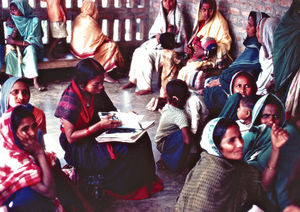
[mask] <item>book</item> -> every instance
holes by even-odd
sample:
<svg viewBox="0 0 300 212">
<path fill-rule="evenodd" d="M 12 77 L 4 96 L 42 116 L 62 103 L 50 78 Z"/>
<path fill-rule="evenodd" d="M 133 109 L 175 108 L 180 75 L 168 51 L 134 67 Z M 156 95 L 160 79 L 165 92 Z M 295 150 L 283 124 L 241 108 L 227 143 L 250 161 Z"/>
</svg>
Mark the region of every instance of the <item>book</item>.
<svg viewBox="0 0 300 212">
<path fill-rule="evenodd" d="M 137 141 L 148 129 L 155 125 L 155 121 L 142 121 L 143 115 L 138 115 L 131 112 L 127 113 L 115 112 L 110 112 L 106 113 L 99 113 L 100 118 L 109 115 L 115 115 L 111 118 L 115 120 L 119 120 L 123 123 L 122 124 L 121 126 L 117 128 L 109 129 L 104 132 L 97 137 L 96 136 L 96 141 L 100 143 L 109 142 L 118 142 L 133 143 Z"/>
</svg>

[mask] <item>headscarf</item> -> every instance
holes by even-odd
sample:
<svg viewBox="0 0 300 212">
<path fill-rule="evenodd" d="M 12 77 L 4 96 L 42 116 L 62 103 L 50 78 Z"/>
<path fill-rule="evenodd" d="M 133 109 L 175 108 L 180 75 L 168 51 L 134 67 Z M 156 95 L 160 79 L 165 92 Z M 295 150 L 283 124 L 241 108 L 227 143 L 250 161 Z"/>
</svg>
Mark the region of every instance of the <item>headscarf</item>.
<svg viewBox="0 0 300 212">
<path fill-rule="evenodd" d="M 257 87 L 255 81 L 255 80 L 252 74 L 248 72 L 244 71 L 239 71 L 241 72 L 238 72 L 235 74 L 233 76 L 230 83 L 230 95 L 234 94 L 233 93 L 233 85 L 237 77 L 239 77 L 241 75 L 248 77 L 248 78 L 250 81 L 252 85 L 253 92 L 254 96 L 257 90 Z"/>
<path fill-rule="evenodd" d="M 266 13 L 262 12 L 252 11 L 249 13 L 248 20 L 251 16 L 253 18 L 255 30 L 256 30 L 257 25 L 258 25 L 263 18 L 269 17 Z"/>
<path fill-rule="evenodd" d="M 11 17 L 15 24 L 21 36 L 23 37 L 24 41 L 26 41 L 39 47 L 39 48 L 43 48 L 42 37 L 42 31 L 39 19 L 33 14 L 33 10 L 27 2 L 26 0 L 14 0 L 9 4 L 15 4 L 20 11 L 23 15 L 24 16 L 16 16 L 11 14 Z M 11 28 L 8 27 L 8 34 L 11 34 L 12 32 Z"/>
<path fill-rule="evenodd" d="M 0 119 L 0 151 L 1 155 L 0 166 L 0 205 L 12 194 L 17 191 L 23 188 L 36 184 L 41 181 L 42 177 L 41 174 L 40 169 L 35 163 L 33 159 L 30 154 L 20 149 L 16 143 L 16 138 L 15 134 L 12 129 L 11 122 L 11 118 L 13 114 L 14 108 L 11 108 L 4 113 Z"/>
<path fill-rule="evenodd" d="M 95 3 L 96 2 L 94 2 L 90 0 L 85 0 L 82 5 L 81 10 L 81 14 L 84 16 L 88 16 L 92 17 L 95 21 L 98 21 L 98 17 L 99 15 L 97 7 Z"/>
<path fill-rule="evenodd" d="M 270 17 L 268 18 L 264 18 L 260 21 L 259 26 L 259 34 L 262 44 L 261 42 L 264 51 L 265 55 L 264 55 L 266 59 L 271 59 L 273 56 L 273 39 L 275 30 L 277 27 L 279 23 L 280 19 L 275 17 Z"/>
<path fill-rule="evenodd" d="M 178 5 L 176 0 L 175 1 L 174 9 L 173 9 L 168 13 L 166 18 L 164 11 L 162 0 L 160 2 L 160 7 L 159 12 L 152 26 L 149 31 L 149 38 L 154 38 L 156 34 L 161 34 L 166 32 L 167 30 L 167 23 L 172 25 L 174 26 L 175 42 L 178 43 L 182 44 L 181 49 L 182 52 L 184 47 L 185 46 L 187 41 L 186 34 L 184 19 L 183 15 Z"/>
<path fill-rule="evenodd" d="M 203 131 L 202 136 L 200 143 L 202 149 L 206 150 L 209 154 L 220 157 L 224 157 L 222 155 L 216 146 L 213 140 L 213 136 L 214 130 L 217 124 L 222 118 L 215 118 L 208 122 Z"/>
<path fill-rule="evenodd" d="M 280 121 L 279 126 L 283 127 L 286 121 L 285 107 L 284 106 L 280 99 L 276 96 L 274 94 L 270 93 L 265 95 L 258 100 L 254 106 L 252 112 L 252 120 L 251 127 L 252 127 L 260 124 L 257 124 L 259 116 L 262 112 L 262 110 L 266 104 L 266 101 L 272 99 L 273 101 L 271 102 L 277 102 L 280 107 Z"/>
<path fill-rule="evenodd" d="M 300 58 L 299 60 L 300 50 L 299 46 L 300 40 L 300 4 L 299 0 L 293 0 L 292 4 L 286 13 L 282 18 L 274 34 L 274 53 L 273 57 L 274 69 L 274 73 L 275 91 L 279 92 L 281 100 L 285 102 L 288 91 L 291 83 L 294 77 L 300 68 Z"/>
<path fill-rule="evenodd" d="M 1 92 L 0 109 L 0 118 L 4 112 L 9 108 L 9 98 L 11 90 L 13 86 L 17 81 L 21 80 L 21 78 L 17 77 L 10 77 L 10 78 L 6 80 L 4 84 L 2 85 Z M 28 90 L 29 92 L 29 87 Z"/>
</svg>

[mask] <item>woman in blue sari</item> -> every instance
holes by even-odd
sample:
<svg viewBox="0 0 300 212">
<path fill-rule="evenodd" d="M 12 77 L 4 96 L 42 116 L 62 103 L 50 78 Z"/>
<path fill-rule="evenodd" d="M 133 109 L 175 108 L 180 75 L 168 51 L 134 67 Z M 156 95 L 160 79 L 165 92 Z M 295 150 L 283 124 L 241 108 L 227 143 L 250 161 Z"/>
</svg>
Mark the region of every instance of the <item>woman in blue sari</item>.
<svg viewBox="0 0 300 212">
<path fill-rule="evenodd" d="M 33 10 L 27 2 L 26 0 L 13 0 L 10 4 L 10 12 L 11 16 L 7 23 L 7 28 L 8 38 L 6 39 L 7 43 L 5 47 L 6 49 L 5 61 L 6 65 L 6 74 L 18 77 L 32 78 L 34 83 L 35 88 L 41 91 L 45 90 L 45 87 L 40 86 L 37 80 L 38 75 L 38 71 L 37 64 L 38 60 L 42 54 L 43 47 L 42 38 L 42 31 L 39 19 L 33 14 Z"/>
</svg>

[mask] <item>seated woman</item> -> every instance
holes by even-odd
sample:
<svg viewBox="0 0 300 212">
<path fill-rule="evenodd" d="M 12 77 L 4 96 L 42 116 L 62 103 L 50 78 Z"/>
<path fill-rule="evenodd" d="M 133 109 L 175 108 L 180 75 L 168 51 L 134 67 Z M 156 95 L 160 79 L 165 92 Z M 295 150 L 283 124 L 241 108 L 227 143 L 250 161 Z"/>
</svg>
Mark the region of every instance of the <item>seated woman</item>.
<svg viewBox="0 0 300 212">
<path fill-rule="evenodd" d="M 288 115 L 288 119 L 295 115 L 295 109 L 297 108 L 300 92 L 299 94 L 300 86 L 300 59 L 299 61 L 300 50 L 299 46 L 300 40 L 299 30 L 294 30 L 299 28 L 299 24 L 300 14 L 298 11 L 300 10 L 300 2 L 297 0 L 293 0 L 291 5 L 289 9 L 286 13 L 282 18 L 277 28 L 274 33 L 273 55 L 274 73 L 274 81 L 275 91 L 279 96 L 283 103 L 285 104 Z"/>
<path fill-rule="evenodd" d="M 174 51 L 179 52 L 183 52 L 186 41 L 186 34 L 183 15 L 177 4 L 177 0 L 160 0 L 160 9 L 159 13 L 154 22 L 154 23 L 149 32 L 149 40 L 145 42 L 139 47 L 134 51 L 130 68 L 129 77 L 129 82 L 121 87 L 126 90 L 127 88 L 136 87 L 136 95 L 142 95 L 152 93 L 151 83 L 152 79 L 152 70 L 158 71 L 158 67 L 162 58 L 163 51 L 160 45 L 160 34 L 167 32 L 167 29 L 172 27 L 175 35 L 176 49 L 175 47 Z"/>
<path fill-rule="evenodd" d="M 227 93 L 221 86 L 209 87 L 205 88 L 203 93 L 205 105 L 209 111 L 211 117 L 216 117 L 216 116 L 233 118 L 233 116 L 227 114 L 229 113 L 236 114 L 236 110 L 238 106 L 239 101 L 242 96 L 256 96 L 257 89 L 255 79 L 250 73 L 243 71 L 237 73 L 231 78 L 229 93 Z M 235 93 L 241 94 L 239 95 Z"/>
<path fill-rule="evenodd" d="M 124 67 L 124 60 L 119 49 L 117 45 L 114 41 L 110 39 L 103 33 L 99 24 L 98 23 L 98 18 L 99 18 L 97 6 L 92 0 L 86 0 L 82 2 L 81 13 L 74 19 L 72 27 L 71 52 L 78 58 L 83 59 L 88 57 L 92 57 L 101 64 L 106 72 L 105 75 L 105 81 L 110 82 L 117 82 L 112 78 L 107 74 L 114 69 L 118 67 Z"/>
<path fill-rule="evenodd" d="M 106 129 L 116 128 L 121 125 L 121 121 L 111 120 L 109 116 L 100 120 L 98 113 L 103 112 L 115 111 L 116 109 L 104 90 L 103 83 L 105 70 L 98 62 L 91 58 L 87 58 L 79 62 L 76 67 L 76 75 L 70 84 L 63 93 L 55 113 L 56 117 L 60 118 L 62 124 L 61 129 L 60 142 L 62 147 L 65 151 L 65 159 L 67 163 L 75 167 L 76 171 L 81 179 L 87 179 L 91 176 L 98 176 L 103 177 L 102 188 L 115 197 L 125 199 L 141 199 L 149 197 L 149 195 L 163 189 L 162 182 L 155 174 L 155 165 L 151 142 L 146 132 L 139 140 L 132 144 L 115 142 L 107 143 L 98 143 L 94 138 Z"/>
<path fill-rule="evenodd" d="M 213 211 L 217 212 L 226 211 L 246 211 L 254 204 L 267 211 L 274 211 L 268 199 L 261 182 L 261 177 L 259 173 L 255 168 L 250 166 L 243 161 L 243 140 L 240 133 L 239 128 L 234 120 L 223 118 L 216 118 L 209 122 L 204 129 L 200 145 L 204 150 L 201 154 L 200 159 L 192 170 L 187 175 L 185 183 L 175 206 L 175 211 Z"/>
<path fill-rule="evenodd" d="M 244 160 L 251 165 L 255 166 L 257 168 L 262 172 L 268 168 L 274 176 L 273 181 L 269 187 L 271 195 L 271 199 L 283 210 L 290 203 L 286 187 L 288 179 L 291 174 L 294 165 L 300 154 L 299 132 L 291 125 L 285 123 L 285 110 L 283 105 L 279 99 L 273 94 L 269 94 L 260 98 L 255 105 L 252 112 L 252 129 L 243 136 L 245 142 L 244 145 Z M 276 150 L 271 143 L 272 138 L 269 131 L 281 127 L 289 134 L 289 139 L 281 148 Z M 274 161 L 270 161 L 269 158 L 275 155 L 277 159 Z"/>
<path fill-rule="evenodd" d="M 257 93 L 259 95 L 264 95 L 268 93 L 268 90 L 273 80 L 273 42 L 274 32 L 277 27 L 279 22 L 279 18 L 268 17 L 270 18 L 263 18 L 257 27 L 256 34 L 257 37 L 259 42 L 261 43 L 262 47 L 259 54 L 259 59 L 261 66 L 262 71 L 260 72 L 256 83 L 258 88 Z"/>
<path fill-rule="evenodd" d="M 45 87 L 39 85 L 38 80 L 37 82 L 38 72 L 37 63 L 40 58 L 41 60 L 43 46 L 42 39 L 42 31 L 39 19 L 33 14 L 33 10 L 27 2 L 26 0 L 13 0 L 10 4 L 10 9 L 11 21 L 15 27 L 11 27 L 10 25 L 7 25 L 7 33 L 9 37 L 6 40 L 7 43 L 5 47 L 6 51 L 5 56 L 5 60 L 6 68 L 5 72 L 9 75 L 20 77 L 33 78 L 34 87 L 40 91 L 44 91 Z M 16 29 L 20 36 L 11 36 Z"/>
<path fill-rule="evenodd" d="M 191 78 L 189 75 L 203 75 L 203 70 L 210 68 L 219 69 L 223 69 L 228 66 L 228 58 L 231 62 L 231 59 L 228 54 L 231 44 L 232 40 L 230 36 L 227 22 L 221 14 L 217 9 L 216 2 L 215 0 L 201 0 L 199 6 L 197 15 L 195 21 L 194 27 L 193 34 L 188 44 L 190 44 L 185 48 L 185 52 L 189 55 L 193 55 L 193 58 L 188 61 L 185 67 L 180 70 L 178 78 L 186 81 L 188 85 L 189 83 L 184 79 Z M 212 51 L 204 50 L 203 42 L 208 38 L 213 38 L 217 44 L 217 48 L 216 52 Z M 201 76 L 199 80 L 200 87 L 203 87 L 204 83 L 204 76 Z M 200 45 L 196 45 L 195 43 L 199 43 L 200 41 Z M 193 59 L 195 57 L 199 58 L 197 60 Z M 201 73 L 197 73 L 198 71 L 202 71 Z"/>
<path fill-rule="evenodd" d="M 85 211 L 89 211 L 91 208 L 87 203 L 84 207 L 82 203 L 83 198 L 77 190 L 77 194 L 72 192 L 76 190 L 69 179 L 64 176 L 61 171 L 51 166 L 55 163 L 52 157 L 45 153 L 37 140 L 37 124 L 32 113 L 23 106 L 17 106 L 6 111 L 0 119 L 0 127 L 1 131 L 0 138 L 0 150 L 2 159 L 0 162 L 1 177 L 0 175 L 0 206 L 5 206 L 10 211 L 26 211 L 30 212 L 39 211 L 57 211 L 57 206 L 66 211 Z"/>
<path fill-rule="evenodd" d="M 46 120 L 45 113 L 40 109 L 36 107 L 29 104 L 30 96 L 30 90 L 24 79 L 23 79 L 16 77 L 10 77 L 10 78 L 6 80 L 1 89 L 0 111 L 0 118 L 4 112 L 8 109 L 19 105 L 26 105 L 27 109 L 29 109 L 33 114 L 37 123 L 37 127 L 45 134 L 46 134 Z"/>
<path fill-rule="evenodd" d="M 269 16 L 262 12 L 257 12 L 251 11 L 249 14 L 246 29 L 247 36 L 243 43 L 245 47 L 245 49 L 238 58 L 236 58 L 234 62 L 226 69 L 222 71 L 220 75 L 213 80 L 208 83 L 207 86 L 208 87 L 220 86 L 229 93 L 229 88 L 231 79 L 233 75 L 240 71 L 247 71 L 253 75 L 256 80 L 261 70 L 261 66 L 259 62 L 259 55 L 260 45 L 256 36 L 256 28 L 262 18 Z"/>
</svg>

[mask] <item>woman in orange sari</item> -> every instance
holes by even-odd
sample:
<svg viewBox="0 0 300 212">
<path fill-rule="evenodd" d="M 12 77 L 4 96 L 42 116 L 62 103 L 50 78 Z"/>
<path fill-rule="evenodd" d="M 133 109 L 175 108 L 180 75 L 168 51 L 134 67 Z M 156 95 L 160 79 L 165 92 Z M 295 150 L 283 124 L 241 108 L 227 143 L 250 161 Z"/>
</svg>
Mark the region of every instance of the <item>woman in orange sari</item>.
<svg viewBox="0 0 300 212">
<path fill-rule="evenodd" d="M 72 31 L 71 48 L 72 53 L 78 58 L 83 59 L 89 57 L 91 57 L 100 63 L 106 71 L 105 76 L 105 81 L 110 82 L 115 82 L 107 73 L 111 71 L 115 68 L 124 66 L 124 60 L 119 49 L 117 45 L 114 41 L 110 39 L 102 32 L 101 28 L 98 23 L 98 12 L 96 4 L 90 0 L 85 0 L 82 5 L 81 9 L 81 13 L 76 17 L 73 23 Z"/>
</svg>

